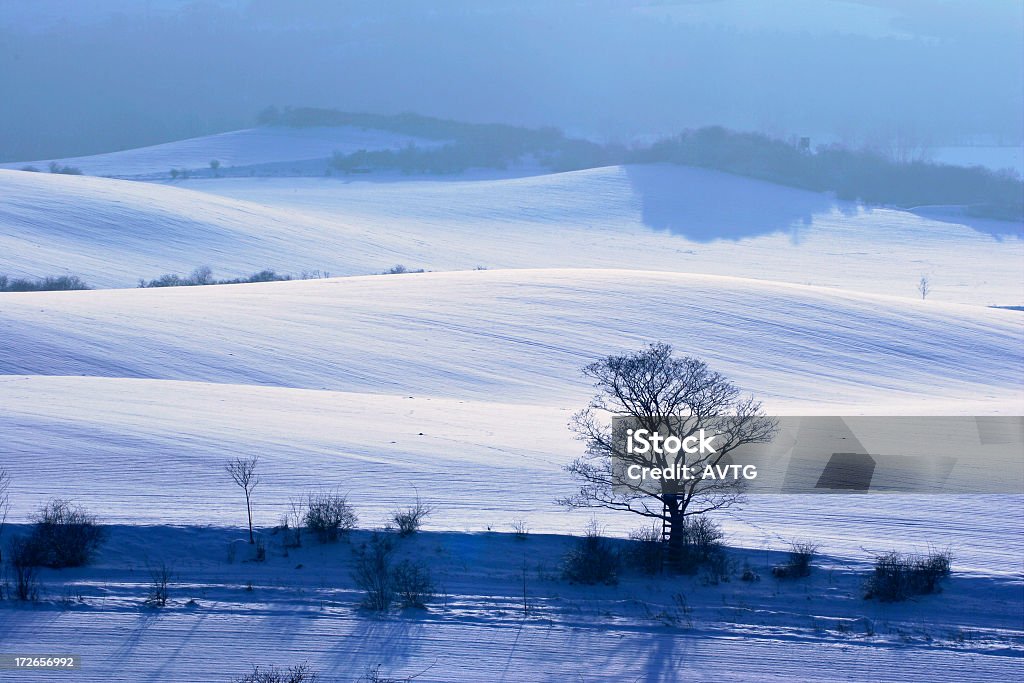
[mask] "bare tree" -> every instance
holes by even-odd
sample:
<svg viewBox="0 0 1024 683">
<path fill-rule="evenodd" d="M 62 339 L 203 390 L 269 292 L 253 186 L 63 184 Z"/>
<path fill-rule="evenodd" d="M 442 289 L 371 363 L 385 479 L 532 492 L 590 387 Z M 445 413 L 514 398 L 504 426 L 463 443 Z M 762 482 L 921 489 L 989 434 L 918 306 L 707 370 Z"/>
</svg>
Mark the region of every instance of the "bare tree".
<svg viewBox="0 0 1024 683">
<path fill-rule="evenodd" d="M 164 561 L 157 565 L 150 568 L 151 586 L 151 590 L 149 595 L 145 601 L 145 604 L 151 607 L 165 607 L 169 598 L 169 587 L 172 577 L 172 568 Z"/>
<path fill-rule="evenodd" d="M 640 352 L 604 358 L 583 368 L 584 375 L 592 379 L 597 392 L 588 407 L 575 415 L 569 426 L 586 445 L 586 454 L 565 467 L 582 485 L 577 493 L 558 502 L 573 508 L 600 507 L 625 511 L 661 521 L 668 540 L 670 556 L 677 557 L 683 546 L 687 517 L 729 507 L 741 499 L 744 487 L 742 479 L 664 479 L 639 483 L 624 476 L 622 468 L 613 466 L 613 458 L 619 463 L 664 467 L 683 464 L 697 471 L 729 463 L 728 454 L 742 445 L 770 441 L 776 430 L 776 421 L 764 415 L 760 403 L 748 396 L 742 396 L 738 388 L 699 359 L 689 357 L 675 358 L 670 345 L 657 343 Z M 705 429 L 716 432 L 714 452 L 678 453 L 670 463 L 665 455 L 639 455 L 628 451 L 601 416 L 609 414 L 630 418 L 637 427 L 686 439 Z"/>
<path fill-rule="evenodd" d="M 258 455 L 246 459 L 240 457 L 226 464 L 225 468 L 232 478 L 236 485 L 243 489 L 245 496 L 248 516 L 249 534 L 249 544 L 254 544 L 253 518 L 251 502 L 251 496 L 253 491 L 259 484 L 261 480 L 256 471 L 259 460 Z"/>
<path fill-rule="evenodd" d="M 930 280 L 926 275 L 922 275 L 919 281 L 917 289 L 921 296 L 922 300 L 926 299 L 931 290 Z"/>
<path fill-rule="evenodd" d="M 209 265 L 205 265 L 197 267 L 193 270 L 190 279 L 193 285 L 208 285 L 213 283 L 212 270 Z"/>
</svg>

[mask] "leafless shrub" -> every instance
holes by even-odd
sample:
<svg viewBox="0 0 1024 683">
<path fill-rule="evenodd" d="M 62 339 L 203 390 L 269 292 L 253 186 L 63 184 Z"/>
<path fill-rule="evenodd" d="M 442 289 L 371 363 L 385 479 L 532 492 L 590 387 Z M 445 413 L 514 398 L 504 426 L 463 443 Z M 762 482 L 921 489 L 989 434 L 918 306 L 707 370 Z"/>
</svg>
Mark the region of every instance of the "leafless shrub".
<svg viewBox="0 0 1024 683">
<path fill-rule="evenodd" d="M 400 562 L 391 570 L 392 584 L 402 607 L 407 608 L 425 608 L 428 600 L 433 596 L 435 590 L 429 569 L 423 562 L 415 562 L 407 559 Z"/>
<path fill-rule="evenodd" d="M 722 543 L 724 536 L 721 526 L 708 517 L 698 515 L 685 517 L 675 537 L 676 545 L 673 558 L 673 567 L 684 574 L 695 574 L 702 567 L 717 561 L 723 556 Z"/>
<path fill-rule="evenodd" d="M 162 562 L 158 565 L 150 568 L 151 585 L 150 592 L 145 602 L 147 606 L 159 608 L 165 606 L 169 598 L 169 583 L 173 572 L 166 562 Z"/>
<path fill-rule="evenodd" d="M 49 164 L 49 173 L 71 175 L 82 175 L 82 169 L 68 165 L 62 165 L 55 161 L 51 161 Z"/>
<path fill-rule="evenodd" d="M 364 675 L 357 679 L 357 683 L 410 683 L 421 676 L 434 666 L 434 663 L 426 669 L 415 674 L 400 678 L 389 676 L 381 672 L 382 665 L 378 664 L 375 666 L 369 667 Z"/>
<path fill-rule="evenodd" d="M 312 670 L 308 664 L 304 663 L 283 668 L 275 666 L 263 667 L 256 665 L 251 673 L 237 679 L 237 683 L 316 683 L 319 679 L 318 674 Z"/>
<path fill-rule="evenodd" d="M 817 553 L 818 547 L 817 543 L 798 541 L 792 541 L 786 563 L 772 567 L 772 575 L 781 579 L 802 578 L 810 575 L 811 563 Z"/>
<path fill-rule="evenodd" d="M 423 268 L 412 270 L 402 264 L 397 264 L 382 273 L 386 275 L 400 274 L 415 273 L 421 273 L 425 272 Z"/>
<path fill-rule="evenodd" d="M 392 542 L 388 537 L 374 532 L 370 540 L 361 544 L 355 551 L 352 575 L 357 586 L 366 593 L 363 602 L 364 607 L 372 611 L 383 612 L 391 606 L 395 596 L 391 566 Z"/>
<path fill-rule="evenodd" d="M 307 498 L 307 505 L 304 519 L 306 527 L 317 534 L 321 543 L 337 541 L 340 534 L 347 532 L 355 528 L 358 518 L 352 506 L 348 504 L 346 496 L 336 492 L 321 491 L 314 493 L 310 493 Z"/>
<path fill-rule="evenodd" d="M 525 541 L 528 537 L 529 533 L 529 529 L 525 521 L 521 519 L 515 519 L 511 524 L 516 540 Z"/>
<path fill-rule="evenodd" d="M 731 578 L 731 569 L 729 560 L 725 552 L 721 551 L 711 553 L 704 564 L 704 573 L 702 579 L 703 585 L 718 585 L 723 582 L 729 582 Z"/>
<path fill-rule="evenodd" d="M 87 564 L 106 536 L 103 529 L 97 522 L 95 516 L 83 508 L 63 499 L 53 499 L 42 507 L 32 518 L 34 525 L 28 540 L 27 552 L 35 565 L 54 568 L 77 567 Z"/>
<path fill-rule="evenodd" d="M 904 555 L 893 551 L 876 557 L 875 561 L 874 572 L 867 582 L 865 597 L 869 599 L 874 598 L 888 602 L 901 601 L 913 596 L 931 594 L 940 590 L 940 582 L 951 574 L 952 554 L 946 551 L 932 551 L 925 555 Z"/>
<path fill-rule="evenodd" d="M 305 521 L 305 516 L 308 509 L 307 501 L 305 502 L 300 499 L 292 499 L 289 502 L 289 507 L 282 519 L 282 526 L 284 533 L 284 539 L 283 544 L 285 548 L 297 548 L 302 546 L 302 528 Z"/>
<path fill-rule="evenodd" d="M 613 585 L 617 583 L 620 560 L 619 554 L 605 536 L 596 521 L 592 521 L 588 524 L 585 534 L 567 554 L 563 560 L 563 576 L 572 583 Z"/>
<path fill-rule="evenodd" d="M 37 565 L 34 551 L 30 537 L 18 536 L 11 540 L 9 551 L 9 563 L 14 581 L 14 594 L 17 599 L 23 601 L 34 601 L 38 599 L 39 589 L 37 574 Z"/>
<path fill-rule="evenodd" d="M 740 577 L 743 582 L 755 582 L 760 581 L 760 575 L 750 566 L 748 562 L 744 562 L 742 573 Z"/>
<path fill-rule="evenodd" d="M 644 573 L 652 575 L 662 572 L 666 555 L 662 531 L 659 525 L 655 522 L 648 526 L 641 527 L 630 531 L 629 536 L 632 543 L 627 556 L 633 564 Z"/>
<path fill-rule="evenodd" d="M 195 268 L 192 272 L 190 278 L 193 284 L 199 286 L 208 285 L 213 282 L 212 272 L 213 272 L 211 267 L 207 265 L 203 265 Z"/>
<path fill-rule="evenodd" d="M 415 503 L 415 504 L 409 507 L 394 511 L 392 515 L 392 519 L 396 526 L 400 536 L 405 537 L 416 533 L 420 528 L 422 521 L 433 512 L 433 508 L 423 503 L 418 494 Z"/>
<path fill-rule="evenodd" d="M 266 559 L 266 544 L 262 536 L 257 536 L 253 561 L 258 562 L 264 562 Z"/>
</svg>

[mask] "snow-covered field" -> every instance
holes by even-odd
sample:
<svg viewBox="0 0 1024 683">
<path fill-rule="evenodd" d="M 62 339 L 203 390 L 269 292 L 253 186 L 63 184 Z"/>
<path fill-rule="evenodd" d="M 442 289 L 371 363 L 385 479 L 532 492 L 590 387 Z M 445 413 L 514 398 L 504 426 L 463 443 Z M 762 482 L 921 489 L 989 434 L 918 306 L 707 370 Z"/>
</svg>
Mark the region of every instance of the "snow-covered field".
<svg viewBox="0 0 1024 683">
<path fill-rule="evenodd" d="M 931 279 L 933 301 L 1019 306 L 1024 300 L 1024 242 L 1017 224 L 959 218 L 940 220 L 897 210 L 864 208 L 816 194 L 714 172 L 667 165 L 598 168 L 579 172 L 496 179 L 346 181 L 339 178 L 226 178 L 188 181 L 171 186 L 96 178 L 0 171 L 0 273 L 34 277 L 71 272 L 98 286 L 128 287 L 168 272 L 186 274 L 199 265 L 210 265 L 219 277 L 236 277 L 267 268 L 295 274 L 316 270 L 338 275 L 379 273 L 397 263 L 430 270 L 486 268 L 622 268 L 717 274 L 912 297 L 922 275 Z"/>
<path fill-rule="evenodd" d="M 1006 410 L 1020 410 L 1022 393 L 1016 372 L 1024 363 L 1024 319 L 1015 311 L 833 291 L 828 289 L 713 276 L 621 270 L 556 270 L 542 269 L 388 275 L 210 287 L 29 293 L 5 296 L 0 315 L 9 343 L 0 350 L 2 374 L 75 375 L 171 379 L 513 402 L 576 408 L 591 394 L 577 371 L 594 358 L 635 348 L 651 340 L 664 340 L 707 360 L 768 402 L 891 409 L 892 404 L 919 406 L 994 399 Z"/>
<path fill-rule="evenodd" d="M 321 127 L 295 128 L 274 126 L 246 129 L 146 147 L 90 156 L 0 164 L 0 168 L 19 169 L 30 166 L 46 172 L 50 161 L 79 169 L 87 175 L 132 178 L 167 177 L 171 170 L 210 172 L 210 161 L 217 160 L 224 172 L 234 169 L 286 162 L 327 159 L 336 151 L 346 155 L 359 150 L 397 149 L 413 143 L 421 147 L 437 144 L 433 141 L 376 130 L 351 127 Z"/>
<path fill-rule="evenodd" d="M 430 611 L 413 610 L 378 619 L 358 610 L 359 595 L 348 573 L 353 546 L 367 540 L 367 532 L 356 532 L 352 541 L 323 547 L 310 539 L 284 556 L 274 536 L 266 563 L 247 562 L 248 545 L 236 531 L 216 528 L 115 526 L 101 559 L 87 570 L 63 570 L 60 580 L 71 583 L 61 606 L 5 611 L 4 649 L 61 652 L 81 656 L 83 669 L 40 680 L 225 681 L 251 670 L 251 664 L 285 664 L 306 661 L 329 680 L 357 681 L 379 664 L 381 676 L 428 681 L 666 681 L 693 680 L 754 681 L 909 681 L 922 680 L 1013 681 L 1020 664 L 1019 581 L 987 577 L 957 577 L 949 582 L 946 594 L 918 602 L 890 605 L 860 599 L 864 566 L 825 558 L 810 579 L 792 583 L 773 581 L 709 583 L 704 577 L 678 577 L 670 581 L 628 575 L 615 587 L 576 587 L 558 579 L 557 563 L 571 542 L 566 537 L 531 534 L 522 542 L 509 533 L 427 533 L 399 543 L 398 556 L 430 557 L 441 593 Z M 180 582 L 172 585 L 170 605 L 157 611 L 139 607 L 149 588 L 147 567 L 164 561 Z M 734 552 L 734 560 L 764 573 L 779 555 L 762 551 Z M 233 561 L 228 559 L 232 545 L 239 549 Z"/>
<path fill-rule="evenodd" d="M 327 676 L 353 681 L 379 663 L 383 674 L 424 680 L 1011 680 L 1024 655 L 1024 492 L 1019 496 L 761 496 L 723 517 L 735 575 L 730 582 L 625 574 L 617 587 L 573 587 L 558 577 L 559 559 L 590 516 L 568 513 L 553 502 L 574 486 L 561 467 L 581 451 L 565 424 L 592 394 L 578 369 L 593 359 L 660 340 L 708 361 L 779 414 L 1020 415 L 1024 407 L 1024 316 L 986 307 L 1024 301 L 1024 249 L 1017 225 L 945 222 L 891 209 L 868 210 L 825 197 L 707 171 L 659 165 L 501 178 L 213 178 L 168 184 L 0 170 L 0 272 L 22 277 L 75 272 L 93 284 L 124 289 L 0 294 L 0 464 L 12 473 L 12 522 L 21 525 L 43 500 L 60 495 L 83 503 L 114 526 L 93 567 L 42 573 L 44 601 L 31 607 L 0 603 L 0 651 L 81 654 L 85 667 L 61 680 L 230 680 L 255 664 L 308 662 Z M 384 526 L 390 511 L 420 495 L 436 507 L 423 535 L 399 542 L 399 553 L 429 557 L 442 594 L 429 611 L 376 618 L 361 612 L 349 569 L 353 545 L 366 538 L 286 551 L 272 531 L 291 499 L 319 486 L 348 491 L 364 530 Z M 107 174 L 128 176 L 211 157 L 242 165 L 303 158 L 322 142 L 277 144 L 244 131 L 207 139 L 94 158 Z M 955 572 L 944 593 L 897 605 L 862 600 L 862 584 L 875 552 L 951 547 Z M 269 268 L 292 273 L 316 269 L 354 277 L 169 289 L 132 289 L 135 281 L 206 264 L 223 278 Z M 225 459 L 260 454 L 264 480 L 255 497 L 255 517 L 270 545 L 266 563 L 250 562 L 243 536 L 244 504 L 223 470 Z M 769 570 L 794 538 L 818 540 L 823 554 L 809 580 L 779 582 Z M 144 609 L 150 566 L 162 561 L 175 570 L 170 606 Z M 621 537 L 640 520 L 599 514 L 609 533 Z M 440 272 L 373 276 L 396 262 Z M 515 518 L 533 531 L 524 542 L 509 534 Z M 914 289 L 924 274 L 934 290 L 923 302 Z M 754 583 L 738 581 L 744 563 L 764 578 Z"/>
</svg>

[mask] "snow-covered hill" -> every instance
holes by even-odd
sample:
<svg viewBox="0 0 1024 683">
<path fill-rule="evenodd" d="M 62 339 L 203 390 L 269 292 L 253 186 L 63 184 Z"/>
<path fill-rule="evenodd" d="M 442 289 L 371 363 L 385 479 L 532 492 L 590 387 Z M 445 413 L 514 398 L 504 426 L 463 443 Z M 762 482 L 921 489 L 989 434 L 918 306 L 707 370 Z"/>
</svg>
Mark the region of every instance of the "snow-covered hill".
<svg viewBox="0 0 1024 683">
<path fill-rule="evenodd" d="M 652 272 L 569 269 L 429 273 L 201 287 L 9 294 L 2 297 L 0 320 L 8 343 L 0 348 L 0 374 L 81 375 L 172 379 L 491 400 L 551 405 L 573 404 L 589 393 L 577 370 L 592 359 L 661 340 L 705 359 L 765 399 L 810 404 L 868 405 L 995 398 L 1013 402 L 1020 398 L 1020 378 L 1024 363 L 1024 319 L 1017 312 L 840 292 L 819 288 L 710 276 Z"/>
<path fill-rule="evenodd" d="M 198 265 L 210 265 L 218 277 L 235 277 L 268 268 L 294 273 L 317 270 L 339 275 L 378 273 L 397 263 L 430 270 L 489 268 L 623 268 L 730 275 L 912 297 L 921 276 L 929 276 L 934 300 L 993 305 L 1016 305 L 1024 301 L 1024 242 L 1018 235 L 991 236 L 985 222 L 963 225 L 885 209 L 867 210 L 820 195 L 713 172 L 667 165 L 601 168 L 569 173 L 485 180 L 462 178 L 349 182 L 335 178 L 230 178 L 193 181 L 173 186 L 95 178 L 0 171 L 0 273 L 35 277 L 70 272 L 97 286 L 126 286 L 170 272 L 186 274 Z M 1008 223 L 991 229 L 1014 229 Z"/>
<path fill-rule="evenodd" d="M 217 160 L 224 171 L 234 168 L 249 167 L 286 162 L 327 159 L 336 151 L 347 154 L 360 150 L 398 149 L 412 143 L 421 147 L 439 144 L 433 141 L 377 130 L 352 127 L 321 127 L 295 128 L 274 126 L 246 129 L 177 141 L 146 147 L 81 157 L 0 164 L 0 168 L 19 169 L 29 166 L 45 171 L 52 160 L 60 165 L 77 168 L 87 175 L 132 178 L 167 177 L 171 170 L 210 172 L 210 161 Z"/>
<path fill-rule="evenodd" d="M 815 680 L 911 680 L 924 670 L 965 680 L 1007 680 L 1024 646 L 1019 616 L 1023 534 L 1024 496 L 759 496 L 717 517 L 726 529 L 731 581 L 698 576 L 646 577 L 628 569 L 618 587 L 571 587 L 560 575 L 561 556 L 591 516 L 568 513 L 553 502 L 575 488 L 562 466 L 582 451 L 566 423 L 593 393 L 578 369 L 592 360 L 661 340 L 708 361 L 779 414 L 1019 415 L 1024 408 L 1024 315 L 977 305 L 1024 302 L 1024 243 L 1013 226 L 933 220 L 902 211 L 862 208 L 818 195 L 697 169 L 655 165 L 514 177 L 226 178 L 157 183 L 0 170 L 0 273 L 36 277 L 72 271 L 105 290 L 0 294 L 0 465 L 11 473 L 11 523 L 22 524 L 43 501 L 59 496 L 84 504 L 114 528 L 92 567 L 42 572 L 44 601 L 30 608 L 1 605 L 0 649 L 82 655 L 81 680 L 229 680 L 256 664 L 309 662 L 332 680 L 355 680 L 379 662 L 382 674 L 433 680 Z M 377 618 L 359 611 L 349 543 L 286 550 L 272 531 L 292 499 L 322 487 L 347 492 L 361 519 L 356 544 L 419 494 L 434 508 L 423 534 L 399 543 L 429 563 L 441 592 L 429 611 Z M 272 163 L 319 152 L 325 141 L 275 143 L 238 135 L 81 160 L 83 168 L 137 176 L 218 158 L 225 164 Z M 948 592 L 897 606 L 864 600 L 862 583 L 875 553 L 948 547 L 955 561 Z M 135 281 L 207 264 L 224 278 L 267 268 L 355 276 L 243 285 L 133 289 Z M 254 518 L 270 549 L 264 562 L 253 562 L 239 532 L 245 507 L 223 468 L 228 458 L 261 456 Z M 771 568 L 794 538 L 822 544 L 812 575 L 795 583 L 771 579 Z M 171 603 L 160 610 L 140 609 L 149 589 L 149 568 L 164 561 L 173 567 Z M 609 533 L 622 538 L 639 520 L 610 513 L 596 515 Z M 443 272 L 374 275 L 396 263 Z M 525 542 L 504 534 L 518 518 L 534 532 Z M 923 302 L 914 291 L 921 275 L 931 278 L 932 294 Z M 740 564 L 765 576 L 762 582 L 739 581 Z"/>
<path fill-rule="evenodd" d="M 824 289 L 718 277 L 635 271 L 525 270 L 418 274 L 169 289 L 5 294 L 0 319 L 8 343 L 0 351 L 0 399 L 8 408 L 0 419 L 24 514 L 38 500 L 59 492 L 91 503 L 116 520 L 187 522 L 198 497 L 211 519 L 229 521 L 234 502 L 219 473 L 225 454 L 262 453 L 267 459 L 266 499 L 274 521 L 291 493 L 322 483 L 346 487 L 371 517 L 381 518 L 412 482 L 439 503 L 439 528 L 457 529 L 506 524 L 516 514 L 532 517 L 537 528 L 569 532 L 582 521 L 559 511 L 552 501 L 573 486 L 560 467 L 579 449 L 565 426 L 570 414 L 584 405 L 591 392 L 577 371 L 590 360 L 660 339 L 706 359 L 782 414 L 1011 414 L 1021 411 L 1024 327 L 1017 312 L 836 292 Z M 967 520 L 978 501 L 874 496 L 850 509 L 804 497 L 797 506 L 773 497 L 759 501 L 753 512 L 731 518 L 733 541 L 753 546 L 805 531 L 828 542 L 831 551 L 856 557 L 867 544 L 882 547 L 896 538 L 920 548 L 934 540 L 939 519 L 955 513 Z M 943 531 L 944 541 L 963 549 L 961 569 L 1013 572 L 1012 539 L 978 519 Z M 995 498 L 995 525 L 1020 501 Z M 831 517 L 828 531 L 816 522 Z"/>
<path fill-rule="evenodd" d="M 579 533 L 591 515 L 569 513 L 554 502 L 574 491 L 574 482 L 561 468 L 582 450 L 567 428 L 569 418 L 586 400 L 553 407 L 431 397 L 423 394 L 389 395 L 121 378 L 0 376 L 0 428 L 4 435 L 0 456 L 14 479 L 12 519 L 22 520 L 52 496 L 69 497 L 100 513 L 107 523 L 239 525 L 238 492 L 229 486 L 223 466 L 230 457 L 260 454 L 263 483 L 255 507 L 256 524 L 269 528 L 278 522 L 292 499 L 323 487 L 345 491 L 359 511 L 363 529 L 384 526 L 392 509 L 422 496 L 435 507 L 426 527 L 445 531 L 510 531 L 513 519 L 524 519 L 536 533 Z M 785 549 L 792 538 L 815 539 L 827 554 L 858 563 L 891 548 L 922 551 L 931 546 L 949 547 L 955 553 L 957 573 L 1016 576 L 1024 546 L 1024 530 L 1006 528 L 1005 520 L 1024 515 L 1024 500 L 1021 496 L 931 495 L 808 496 L 761 495 L 719 517 L 733 546 Z M 951 406 L 917 405 L 914 414 L 992 413 L 1000 407 L 965 400 Z M 598 515 L 608 532 L 622 537 L 642 522 L 629 515 Z M 829 407 L 802 405 L 807 413 L 829 412 Z M 864 407 L 862 412 L 886 412 L 877 404 Z"/>
</svg>

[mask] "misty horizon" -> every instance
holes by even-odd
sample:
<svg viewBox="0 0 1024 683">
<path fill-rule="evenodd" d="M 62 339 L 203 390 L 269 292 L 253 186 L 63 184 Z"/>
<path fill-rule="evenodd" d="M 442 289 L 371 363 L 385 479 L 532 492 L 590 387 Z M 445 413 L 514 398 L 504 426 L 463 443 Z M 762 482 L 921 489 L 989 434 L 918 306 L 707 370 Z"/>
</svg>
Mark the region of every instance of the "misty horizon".
<svg viewBox="0 0 1024 683">
<path fill-rule="evenodd" d="M 940 9 L 910 0 L 812 3 L 792 0 L 762 12 L 738 2 L 639 2 L 627 7 L 617 3 L 469 2 L 454 0 L 425 7 L 394 2 L 302 2 L 153 0 L 143 3 L 108 0 L 93 3 L 7 2 L 0 9 L 0 84 L 9 96 L 0 112 L 0 161 L 58 158 L 123 149 L 252 126 L 267 106 L 310 106 L 386 114 L 409 112 L 463 121 L 558 127 L 573 136 L 628 144 L 710 124 L 851 145 L 888 144 L 897 139 L 924 146 L 1021 145 L 1024 92 L 1022 59 L 1024 11 L 1016 2 L 946 3 Z"/>
</svg>

